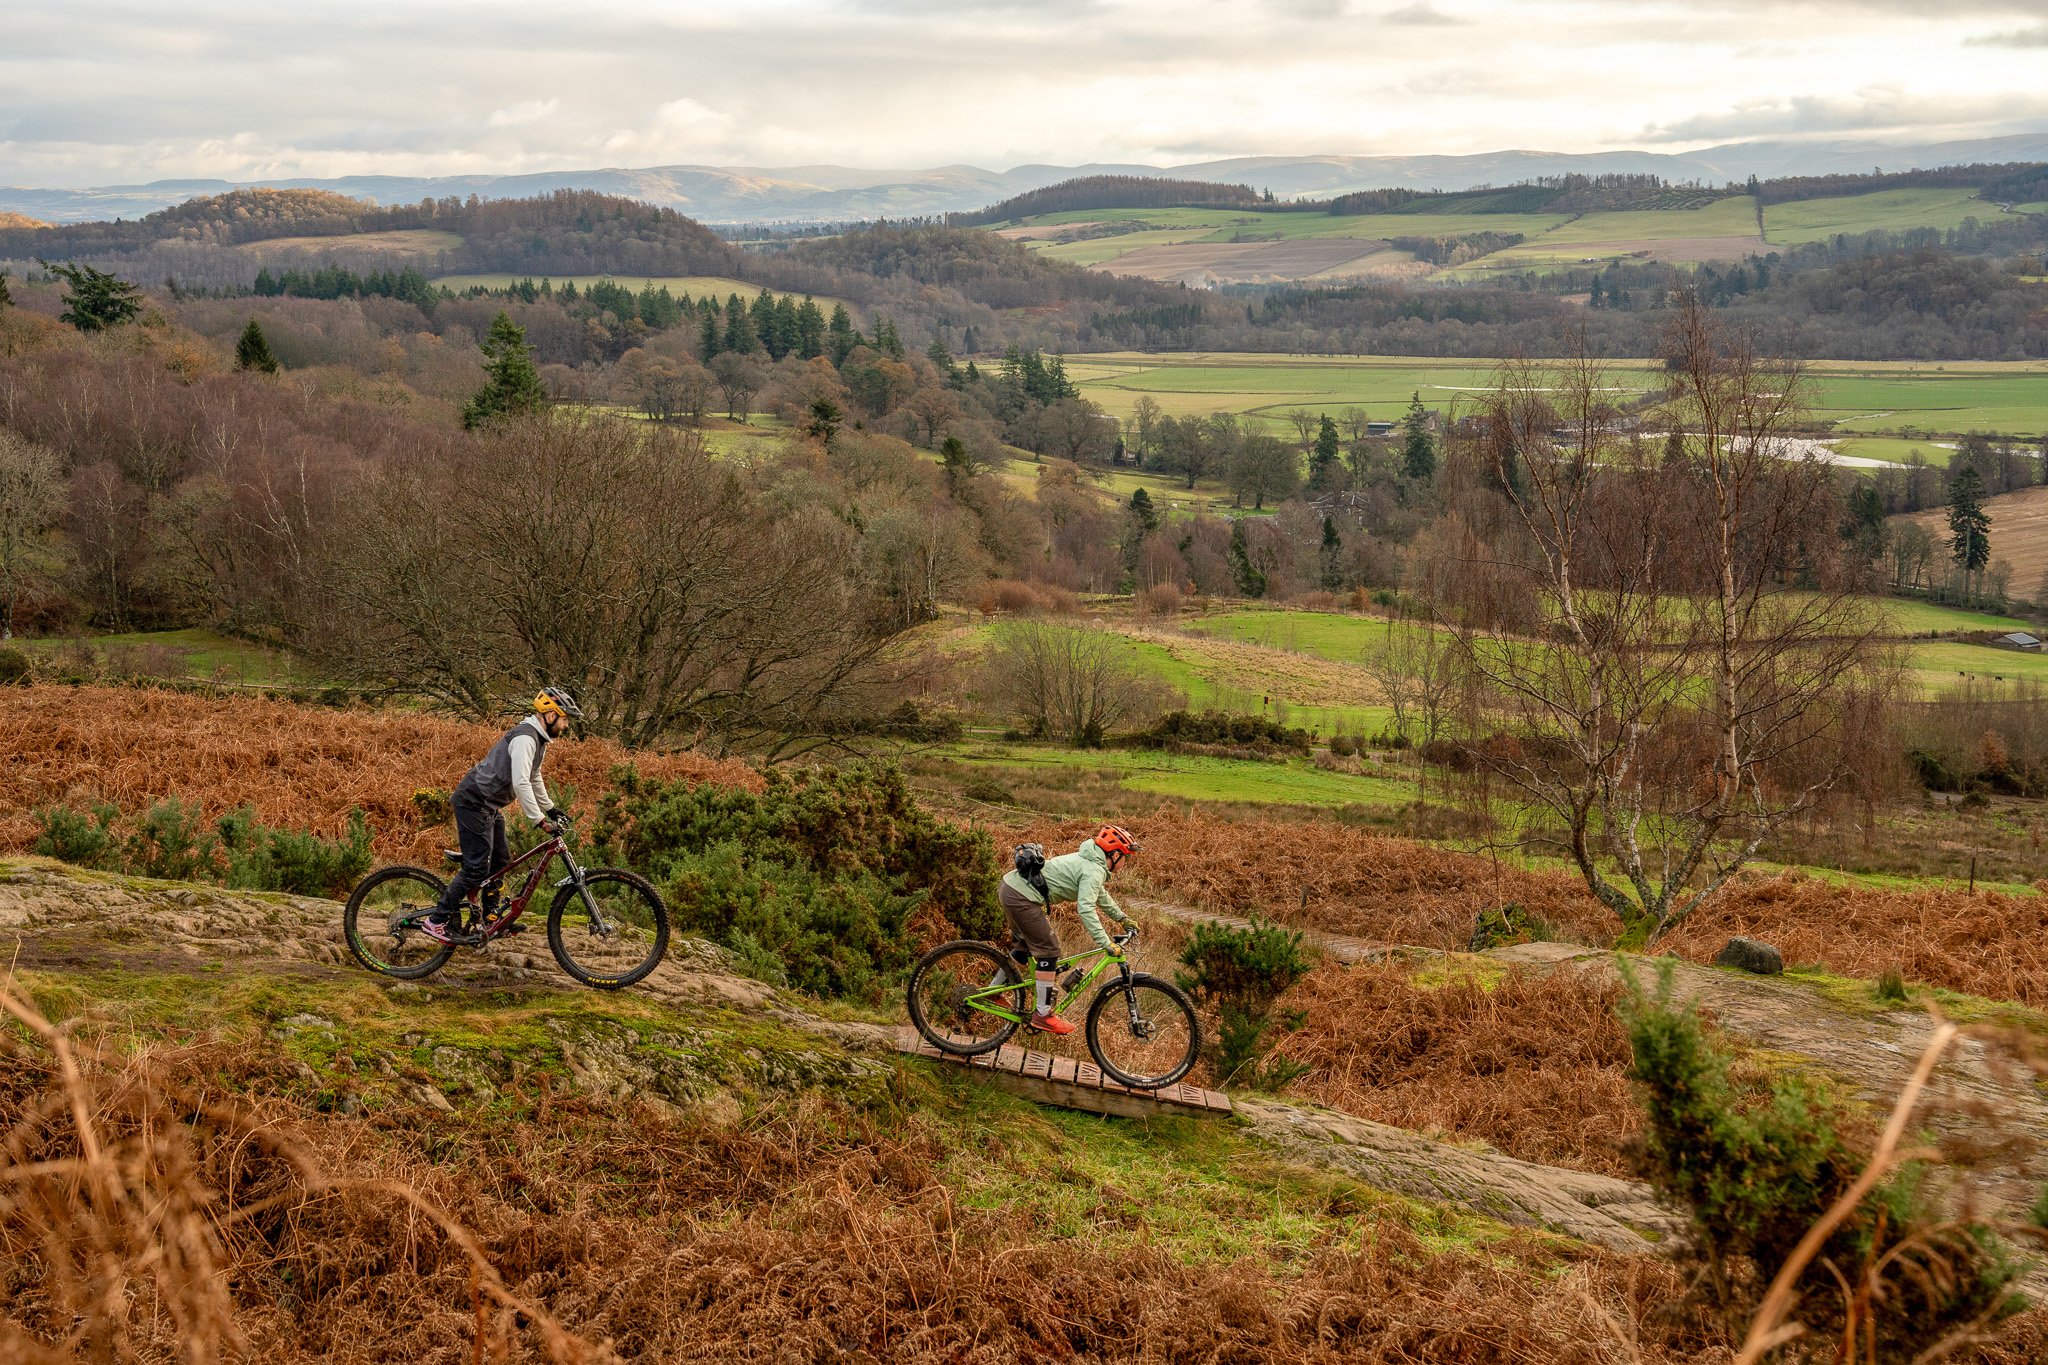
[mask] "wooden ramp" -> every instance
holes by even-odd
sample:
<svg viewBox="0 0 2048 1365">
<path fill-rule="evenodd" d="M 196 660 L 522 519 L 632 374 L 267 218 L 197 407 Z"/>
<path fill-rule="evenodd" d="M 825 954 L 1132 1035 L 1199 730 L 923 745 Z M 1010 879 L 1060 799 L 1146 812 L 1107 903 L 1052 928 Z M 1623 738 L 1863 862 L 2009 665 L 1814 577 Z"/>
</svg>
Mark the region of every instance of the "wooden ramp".
<svg viewBox="0 0 2048 1365">
<path fill-rule="evenodd" d="M 1233 1109 L 1228 1095 L 1179 1083 L 1151 1091 L 1130 1089 L 1105 1076 L 1094 1064 L 1005 1045 L 993 1052 L 973 1057 L 961 1057 L 939 1051 L 910 1027 L 900 1028 L 895 1041 L 900 1052 L 982 1073 L 1002 1087 L 1042 1103 L 1130 1118 L 1148 1118 L 1171 1113 L 1227 1116 Z"/>
</svg>

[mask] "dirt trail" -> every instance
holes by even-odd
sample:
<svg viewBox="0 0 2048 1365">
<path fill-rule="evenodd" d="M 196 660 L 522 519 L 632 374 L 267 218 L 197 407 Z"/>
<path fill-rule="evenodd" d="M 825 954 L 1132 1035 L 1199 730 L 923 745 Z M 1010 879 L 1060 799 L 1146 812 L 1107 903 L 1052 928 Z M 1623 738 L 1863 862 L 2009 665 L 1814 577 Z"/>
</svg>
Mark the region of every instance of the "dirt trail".
<svg viewBox="0 0 2048 1365">
<path fill-rule="evenodd" d="M 1670 963 L 1674 998 L 1705 1009 L 1722 1029 L 1765 1056 L 1816 1069 L 1844 1085 L 1854 1097 L 1887 1112 L 1925 1050 L 1936 1026 L 1933 1017 L 1920 1009 L 1864 1010 L 1835 999 L 1810 982 L 1559 943 L 1533 943 L 1490 949 L 1476 956 L 1542 971 L 1590 971 L 1611 979 L 1626 971 L 1646 986 L 1655 982 L 1661 966 Z M 2021 1214 L 2030 1209 L 2048 1176 L 2048 1097 L 2028 1073 L 2007 1065 L 1981 1042 L 1967 1037 L 1952 1047 L 1937 1070 L 1920 1112 L 1921 1123 L 1938 1138 L 2001 1144 L 2004 1156 L 1981 1176 L 1978 1190 L 2002 1209 Z M 1439 951 L 1303 930 L 1304 939 L 1345 964 L 1397 956 L 1446 956 Z M 1247 927 L 1246 920 L 1168 903 L 1130 898 L 1131 905 L 1183 922 L 1207 921 Z"/>
<path fill-rule="evenodd" d="M 94 873 L 37 857 L 0 861 L 0 960 L 42 969 L 189 969 L 216 964 L 361 974 L 342 939 L 340 904 L 318 898 L 227 890 Z M 733 973 L 721 951 L 701 940 L 676 935 L 666 959 L 638 990 L 675 1003 L 725 1003 L 744 1008 L 769 1008 L 776 995 L 771 987 Z M 433 983 L 479 989 L 526 986 L 569 987 L 538 930 L 481 951 L 461 951 Z"/>
<path fill-rule="evenodd" d="M 0 863 L 0 958 L 41 970 L 203 971 L 218 967 L 296 974 L 360 976 L 340 936 L 341 906 L 318 898 L 239 892 L 91 873 L 47 860 L 29 858 Z M 1252 1098 L 1241 1107 L 1247 1132 L 1285 1159 L 1338 1171 L 1376 1187 L 1467 1209 L 1514 1225 L 1542 1228 L 1616 1250 L 1647 1254 L 1670 1244 L 1679 1227 L 1640 1184 L 1543 1167 L 1302 1104 Z M 895 1026 L 819 1019 L 771 987 L 735 974 L 721 949 L 678 935 L 667 960 L 637 991 L 676 1005 L 709 1005 L 763 1012 L 853 1053 L 894 1057 Z M 542 942 L 519 940 L 486 954 L 464 952 L 429 984 L 435 992 L 567 986 Z M 583 1066 L 597 1088 L 650 1084 L 623 1054 Z"/>
<path fill-rule="evenodd" d="M 228 966 L 292 974 L 359 976 L 341 938 L 339 905 L 315 898 L 241 892 L 96 874 L 39 858 L 0 862 L 0 958 L 41 970 L 201 971 Z M 1531 1163 L 1304 1104 L 1269 1098 L 1239 1099 L 1239 1113 L 1248 1133 L 1285 1159 L 1335 1170 L 1372 1186 L 1466 1209 L 1513 1225 L 1542 1228 L 1624 1253 L 1651 1254 L 1678 1244 L 1684 1228 L 1640 1183 Z M 1726 1027 L 1763 1047 L 1790 1053 L 1852 1080 L 1884 1103 L 1917 1057 L 1930 1025 L 1916 1012 L 1858 1016 L 1823 1001 L 1808 987 L 1682 966 L 1676 970 L 1679 992 L 1711 1007 Z M 674 1005 L 758 1011 L 837 1044 L 833 1053 L 894 1054 L 894 1026 L 820 1020 L 770 986 L 736 975 L 722 949 L 678 935 L 667 960 L 637 991 Z M 536 934 L 486 953 L 464 952 L 431 983 L 434 989 L 564 988 L 567 984 Z M 1956 1096 L 2022 1113 L 2040 1129 L 2048 1117 L 2038 1094 L 2014 1095 L 1981 1057 L 1966 1055 L 1943 1078 Z M 1491 956 L 1545 970 L 1617 971 L 1614 955 L 1563 945 L 1532 945 L 1495 951 Z M 1334 956 L 1347 962 L 1416 951 L 1359 940 L 1313 935 Z M 607 1087 L 627 1083 L 630 1058 L 585 1067 Z M 1135 899 L 1136 908 L 1184 919 L 1223 918 Z M 1999 1193 L 2032 1198 L 2033 1166 L 2027 1166 Z"/>
</svg>

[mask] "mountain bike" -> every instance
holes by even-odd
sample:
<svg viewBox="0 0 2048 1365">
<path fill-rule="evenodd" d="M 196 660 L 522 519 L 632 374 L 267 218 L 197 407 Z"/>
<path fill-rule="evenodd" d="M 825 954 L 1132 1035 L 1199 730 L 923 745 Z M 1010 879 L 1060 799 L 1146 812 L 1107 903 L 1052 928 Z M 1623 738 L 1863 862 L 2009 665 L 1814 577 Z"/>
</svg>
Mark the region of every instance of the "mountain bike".
<svg viewBox="0 0 2048 1365">
<path fill-rule="evenodd" d="M 520 891 L 487 917 L 473 894 L 462 910 L 463 945 L 442 942 L 422 932 L 418 923 L 435 910 L 448 882 L 426 868 L 394 864 L 371 873 L 352 892 L 344 913 L 345 938 L 354 957 L 371 971 L 404 981 L 431 976 L 451 959 L 457 946 L 481 948 L 527 928 L 519 922 L 556 857 L 561 858 L 568 873 L 557 881 L 546 921 L 547 941 L 558 964 L 575 980 L 597 989 L 617 990 L 637 983 L 655 969 L 665 953 L 670 931 L 667 910 L 654 886 L 634 872 L 611 868 L 586 869 L 575 858 L 561 832 L 507 864 L 484 887 L 500 886 L 519 868 L 531 864 Z M 460 852 L 447 850 L 448 861 L 459 864 Z"/>
<path fill-rule="evenodd" d="M 1059 960 L 1060 986 L 1053 1008 L 1077 997 L 1115 962 L 1116 971 L 1088 1005 L 1083 1034 L 1090 1054 L 1105 1074 L 1131 1089 L 1155 1089 L 1177 1082 L 1192 1068 L 1200 1047 L 1201 1031 L 1194 1007 L 1184 992 L 1170 982 L 1133 970 L 1126 957 L 1113 958 L 1100 946 Z M 917 1032 L 940 1050 L 960 1057 L 992 1052 L 1010 1039 L 1032 1014 L 1034 985 L 1014 957 L 987 943 L 963 940 L 940 945 L 922 958 L 910 974 L 908 1008 Z M 1138 937 L 1135 928 L 1113 940 L 1120 949 Z"/>
</svg>

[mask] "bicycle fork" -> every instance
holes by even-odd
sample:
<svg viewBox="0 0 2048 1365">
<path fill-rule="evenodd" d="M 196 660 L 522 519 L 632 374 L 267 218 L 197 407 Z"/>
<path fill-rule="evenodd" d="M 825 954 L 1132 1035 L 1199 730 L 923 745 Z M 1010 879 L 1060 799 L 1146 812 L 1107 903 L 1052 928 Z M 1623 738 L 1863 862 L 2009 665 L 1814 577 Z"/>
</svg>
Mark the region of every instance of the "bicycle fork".
<svg viewBox="0 0 2048 1365">
<path fill-rule="evenodd" d="M 582 867 L 564 849 L 564 856 L 569 868 L 569 875 L 557 883 L 557 888 L 573 886 L 588 913 L 591 933 L 598 938 L 610 938 L 616 931 L 604 918 L 594 897 L 589 890 Z"/>
<path fill-rule="evenodd" d="M 1141 1015 L 1136 991 L 1132 988 L 1132 973 L 1127 961 L 1119 966 L 1122 981 L 1125 988 L 1125 996 L 1132 1036 L 1142 1040 L 1149 1040 L 1152 1036 L 1151 1026 Z"/>
</svg>

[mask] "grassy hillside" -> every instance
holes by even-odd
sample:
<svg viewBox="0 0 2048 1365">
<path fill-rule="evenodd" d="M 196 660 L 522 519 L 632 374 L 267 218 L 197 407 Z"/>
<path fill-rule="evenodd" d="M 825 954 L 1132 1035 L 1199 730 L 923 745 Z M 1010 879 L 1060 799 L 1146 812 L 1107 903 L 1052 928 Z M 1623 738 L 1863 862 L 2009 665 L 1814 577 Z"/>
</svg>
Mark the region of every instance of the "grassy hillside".
<svg viewBox="0 0 2048 1365">
<path fill-rule="evenodd" d="M 1897 231 L 1926 227 L 1945 229 L 1960 227 L 1965 218 L 1990 219 L 1998 214 L 1998 209 L 1968 189 L 1919 189 L 1907 188 L 1851 196 L 1771 204 L 1764 211 L 1765 236 L 1772 245 L 1793 245 L 1826 239 L 1837 234 L 1856 234 L 1877 230 Z"/>
<path fill-rule="evenodd" d="M 1446 279 L 1482 279 L 1494 274 L 1630 258 L 1686 263 L 1735 261 L 1771 248 L 1878 230 L 1959 227 L 1966 218 L 1988 219 L 1999 212 L 1968 188 L 1885 190 L 1863 195 L 1775 203 L 1764 211 L 1764 231 L 1759 233 L 1756 201 L 1745 194 L 1662 208 L 1615 211 L 1486 212 L 1475 196 L 1458 196 L 1441 206 L 1425 200 L 1392 212 L 1336 215 L 1227 208 L 1116 208 L 1043 214 L 998 227 L 1050 258 L 1114 272 L 1124 258 L 1145 252 L 1134 272 L 1159 277 L 1176 256 L 1195 261 L 1205 245 L 1268 239 L 1286 242 L 1320 239 L 1382 240 L 1403 236 L 1458 236 L 1485 232 L 1522 234 L 1527 241 L 1441 272 Z M 1051 229 L 1101 224 L 1143 224 L 1145 230 L 1061 242 Z"/>
<path fill-rule="evenodd" d="M 1390 357 L 1322 357 L 1253 353 L 1109 353 L 1072 358 L 1067 371 L 1087 396 L 1118 417 L 1128 417 L 1139 394 L 1149 394 L 1166 411 L 1177 415 L 1222 410 L 1258 416 L 1279 431 L 1287 410 L 1297 407 L 1333 412 L 1356 405 L 1378 420 L 1396 420 L 1417 391 L 1427 406 L 1440 409 L 1471 403 L 1491 385 L 1496 369 L 1493 362 Z M 1933 365 L 1822 361 L 1808 367 L 1813 415 L 1844 433 L 1994 431 L 2033 436 L 2048 430 L 2048 362 L 1982 362 Z M 1618 361 L 1611 364 L 1612 383 L 1640 393 L 1660 382 L 1661 369 L 1649 361 Z"/>
</svg>

